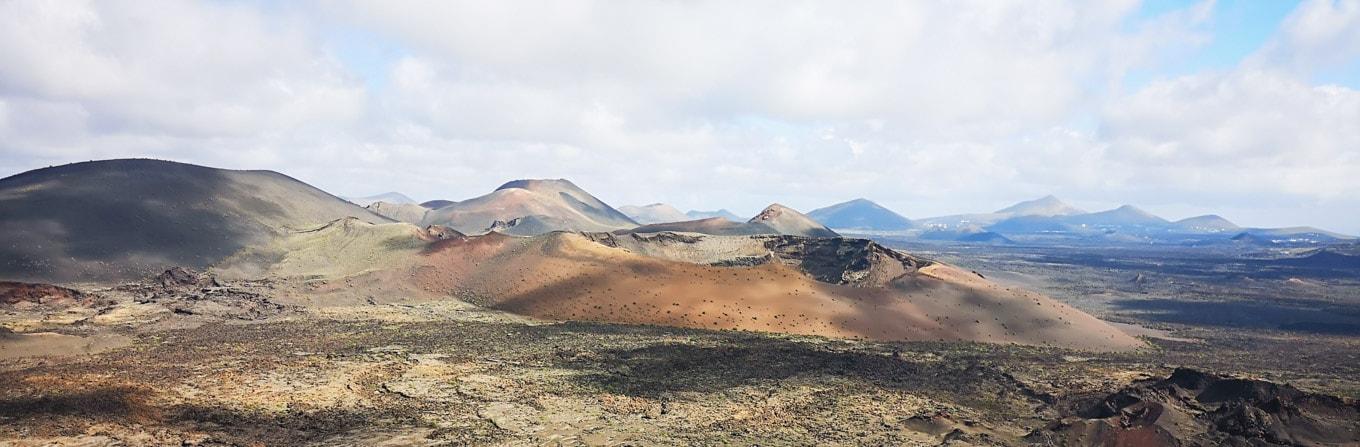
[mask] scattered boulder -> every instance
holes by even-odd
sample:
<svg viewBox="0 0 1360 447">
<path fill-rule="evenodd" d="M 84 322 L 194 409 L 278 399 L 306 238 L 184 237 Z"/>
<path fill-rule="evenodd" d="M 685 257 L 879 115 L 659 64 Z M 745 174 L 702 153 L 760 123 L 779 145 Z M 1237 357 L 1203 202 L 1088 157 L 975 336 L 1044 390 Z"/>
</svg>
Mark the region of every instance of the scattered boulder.
<svg viewBox="0 0 1360 447">
<path fill-rule="evenodd" d="M 216 278 L 211 275 L 186 268 L 177 266 L 166 270 L 154 278 L 152 282 L 162 288 L 171 289 L 199 287 L 222 287 Z"/>
<path fill-rule="evenodd" d="M 443 240 L 461 238 L 466 236 L 462 233 L 457 231 L 449 227 L 441 225 L 429 225 L 424 230 L 424 234 L 429 238 L 433 240 Z"/>
<path fill-rule="evenodd" d="M 90 302 L 90 297 L 77 290 L 48 284 L 0 281 L 0 304 L 11 305 L 30 305 L 63 306 L 86 303 Z"/>
</svg>

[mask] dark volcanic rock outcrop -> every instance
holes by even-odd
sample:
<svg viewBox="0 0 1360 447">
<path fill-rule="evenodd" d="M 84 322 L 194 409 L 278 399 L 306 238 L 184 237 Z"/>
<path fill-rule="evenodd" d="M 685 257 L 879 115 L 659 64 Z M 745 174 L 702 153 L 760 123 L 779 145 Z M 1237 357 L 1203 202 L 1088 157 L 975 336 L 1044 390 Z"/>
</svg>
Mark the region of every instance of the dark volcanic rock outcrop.
<svg viewBox="0 0 1360 447">
<path fill-rule="evenodd" d="M 720 236 L 673 232 L 640 233 L 582 233 L 583 236 L 599 244 L 668 259 L 726 267 L 758 265 L 773 261 L 794 267 L 820 282 L 856 286 L 881 286 L 896 278 L 931 264 L 929 261 L 887 248 L 870 240 L 838 237 L 830 238 L 783 235 Z"/>
<path fill-rule="evenodd" d="M 914 272 L 919 268 L 929 265 L 930 261 L 914 257 L 888 248 L 866 239 L 838 238 L 821 238 L 790 236 L 759 237 L 773 256 L 787 263 L 796 264 L 802 270 L 817 280 L 828 283 L 862 286 L 880 286 L 901 275 Z"/>
<path fill-rule="evenodd" d="M 1029 435 L 1031 441 L 1056 445 L 1161 446 L 1276 445 L 1357 445 L 1360 441 L 1360 403 L 1336 397 L 1305 392 L 1291 386 L 1261 380 L 1227 377 L 1181 368 L 1166 379 L 1143 381 L 1091 403 L 1079 406 L 1075 414 Z"/>
<path fill-rule="evenodd" d="M 31 305 L 64 306 L 87 303 L 90 297 L 77 290 L 48 284 L 0 281 L 0 304 L 9 305 Z"/>
</svg>

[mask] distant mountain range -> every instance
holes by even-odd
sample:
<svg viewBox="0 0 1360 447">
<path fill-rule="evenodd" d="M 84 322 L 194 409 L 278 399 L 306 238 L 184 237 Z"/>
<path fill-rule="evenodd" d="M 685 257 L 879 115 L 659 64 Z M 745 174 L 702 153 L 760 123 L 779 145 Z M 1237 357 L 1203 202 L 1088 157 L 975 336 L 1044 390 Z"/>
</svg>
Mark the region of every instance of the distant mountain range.
<svg viewBox="0 0 1360 447">
<path fill-rule="evenodd" d="M 437 224 L 470 236 L 494 231 L 511 235 L 535 235 L 553 231 L 634 233 L 677 231 L 712 234 L 773 234 L 832 238 L 839 233 L 889 236 L 924 241 L 988 244 L 1166 244 L 1260 248 L 1318 247 L 1355 241 L 1353 237 L 1310 227 L 1243 228 L 1215 214 L 1170 221 L 1130 205 L 1094 212 L 1083 211 L 1051 196 L 1023 202 L 991 212 L 911 219 L 862 197 L 805 214 L 774 203 L 749 220 L 724 210 L 682 212 L 663 203 L 616 209 L 566 179 L 514 180 L 485 195 L 461 201 L 441 200 L 419 204 L 399 192 L 344 200 L 277 172 L 224 170 L 157 160 L 105 160 L 40 169 L 0 179 L 0 275 L 13 278 L 79 280 L 116 280 L 140 277 L 169 265 L 202 267 L 218 261 L 242 247 L 288 232 L 351 216 L 372 223 L 403 221 L 423 227 Z M 355 205 L 373 200 L 364 208 Z"/>
<path fill-rule="evenodd" d="M 924 241 L 984 244 L 1146 244 L 1150 243 L 1191 245 L 1230 244 L 1268 247 L 1293 247 L 1316 246 L 1354 239 L 1349 236 L 1310 227 L 1270 228 L 1244 228 L 1220 216 L 1211 214 L 1171 221 L 1129 204 L 1092 213 L 1069 204 L 1052 195 L 1024 201 L 991 212 L 928 217 L 913 220 L 871 200 L 859 198 L 813 210 L 804 216 L 808 220 L 783 229 L 745 219 L 727 210 L 681 212 L 670 204 L 658 203 L 614 209 L 564 180 L 525 180 L 525 185 L 554 185 L 559 194 L 528 194 L 523 185 L 508 184 L 490 195 L 459 202 L 441 200 L 415 205 L 414 201 L 370 204 L 368 210 L 396 220 L 425 225 L 441 224 L 473 235 L 493 229 L 510 234 L 530 235 L 555 230 L 647 232 L 676 231 L 715 234 L 788 234 L 801 235 L 843 233 L 890 236 Z M 792 217 L 796 212 L 786 207 L 773 205 L 761 213 L 783 210 Z M 396 192 L 375 196 L 401 200 L 406 197 Z M 594 222 L 595 217 L 607 216 L 602 222 Z M 501 192 L 506 189 L 525 191 Z"/>
<path fill-rule="evenodd" d="M 703 219 L 649 224 L 630 229 L 615 231 L 620 234 L 639 233 L 679 232 L 719 235 L 748 235 L 771 234 L 818 237 L 838 237 L 839 234 L 805 215 L 795 210 L 776 203 L 770 205 L 755 216 L 744 222 L 738 222 L 721 217 L 712 217 Z"/>
<path fill-rule="evenodd" d="M 830 227 L 844 232 L 891 235 L 930 241 L 949 241 L 979 243 L 1086 243 L 1090 244 L 1165 243 L 1187 244 L 1230 243 L 1281 246 L 1319 245 L 1352 239 L 1348 236 L 1309 227 L 1279 228 L 1275 229 L 1243 228 L 1220 216 L 1214 215 L 1198 216 L 1172 222 L 1131 205 L 1095 212 L 1088 212 L 1050 196 L 1022 202 L 988 213 L 963 214 L 924 218 L 913 221 L 867 199 L 857 199 L 814 210 L 808 216 Z"/>
</svg>

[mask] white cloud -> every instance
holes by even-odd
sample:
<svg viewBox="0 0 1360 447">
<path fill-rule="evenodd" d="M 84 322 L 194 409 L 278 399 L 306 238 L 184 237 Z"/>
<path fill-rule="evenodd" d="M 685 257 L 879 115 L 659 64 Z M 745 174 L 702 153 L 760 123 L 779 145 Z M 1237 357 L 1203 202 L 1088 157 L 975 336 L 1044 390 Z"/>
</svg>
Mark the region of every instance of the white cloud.
<svg viewBox="0 0 1360 447">
<path fill-rule="evenodd" d="M 1265 68 L 1290 70 L 1306 75 L 1322 69 L 1353 63 L 1360 58 L 1360 0 L 1310 0 L 1304 2 L 1288 16 L 1272 40 L 1248 60 L 1248 64 L 1258 69 Z"/>
<path fill-rule="evenodd" d="M 419 198 L 467 198 L 515 177 L 569 177 L 615 204 L 669 201 L 682 208 L 729 208 L 745 213 L 777 200 L 802 209 L 865 195 L 912 216 L 991 209 L 1009 200 L 1054 193 L 1082 201 L 1131 202 L 1180 210 L 1228 206 L 1232 196 L 1250 194 L 1264 225 L 1285 206 L 1334 207 L 1356 188 L 1360 122 L 1355 90 L 1311 83 L 1309 76 L 1357 56 L 1357 2 L 1310 2 L 1299 7 L 1269 44 L 1237 69 L 1162 78 L 1125 92 L 1126 73 L 1159 68 L 1211 40 L 1213 3 L 1205 2 L 1155 17 L 1140 17 L 1136 1 L 941 2 L 360 2 L 281 5 L 205 2 L 0 2 L 0 168 L 15 170 L 73 160 L 141 155 L 226 166 L 278 169 L 341 194 L 369 194 L 395 188 Z M 353 28 L 401 48 L 389 67 L 344 66 L 345 45 L 325 40 Z M 1336 213 L 1291 211 L 1287 216 L 1308 216 L 1321 226 L 1343 221 Z"/>
<path fill-rule="evenodd" d="M 0 6 L 0 95 L 39 113 L 62 113 L 58 120 L 77 129 L 64 129 L 73 146 L 117 135 L 139 135 L 172 138 L 254 138 L 269 132 L 284 132 L 317 124 L 334 125 L 353 121 L 362 110 L 365 93 L 322 53 L 294 21 L 268 18 L 242 4 L 179 2 L 38 2 L 9 1 Z M 14 145 L 9 150 L 42 150 Z"/>
</svg>

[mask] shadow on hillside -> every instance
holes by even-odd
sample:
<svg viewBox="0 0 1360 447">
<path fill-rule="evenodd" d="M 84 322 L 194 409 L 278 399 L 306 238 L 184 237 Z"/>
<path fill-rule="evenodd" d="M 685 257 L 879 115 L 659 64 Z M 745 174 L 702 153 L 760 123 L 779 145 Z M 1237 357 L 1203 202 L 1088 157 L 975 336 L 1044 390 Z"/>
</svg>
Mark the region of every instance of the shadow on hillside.
<svg viewBox="0 0 1360 447">
<path fill-rule="evenodd" d="M 793 379 L 804 379 L 812 381 L 849 380 L 880 388 L 901 389 L 928 394 L 947 395 L 956 400 L 994 400 L 997 396 L 1052 402 L 1052 397 L 1033 393 L 1006 373 L 965 355 L 948 361 L 912 359 L 910 354 L 840 351 L 805 343 L 760 337 L 727 341 L 715 346 L 671 343 L 628 349 L 602 350 L 587 358 L 568 358 L 561 361 L 562 367 L 583 371 L 575 379 L 580 385 L 608 392 L 638 397 L 659 398 L 674 392 L 720 392 L 739 387 L 766 384 Z"/>
<path fill-rule="evenodd" d="M 1360 308 L 1313 300 L 1292 300 L 1287 303 L 1214 301 L 1192 301 L 1168 299 L 1122 299 L 1111 302 L 1114 308 L 1129 316 L 1150 321 L 1198 326 L 1213 326 L 1231 328 L 1275 329 L 1299 333 L 1344 335 L 1360 335 Z"/>
<path fill-rule="evenodd" d="M 393 426 L 421 426 L 414 410 L 404 411 L 385 409 L 361 408 L 353 410 L 325 409 L 293 409 L 281 414 L 194 405 L 180 405 L 161 407 L 148 404 L 154 392 L 147 389 L 128 386 L 111 386 L 81 391 L 68 392 L 44 390 L 38 395 L 5 399 L 0 399 L 0 420 L 5 424 L 35 428 L 39 431 L 61 433 L 88 423 L 138 424 L 133 427 L 149 424 L 163 425 L 193 431 L 206 431 L 212 434 L 213 440 L 228 445 L 296 445 L 320 441 L 333 436 Z M 84 432 L 76 428 L 75 433 Z"/>
<path fill-rule="evenodd" d="M 0 182 L 0 227 L 7 229 L 0 233 L 0 275 L 16 278 L 39 278 L 51 280 L 123 278 L 132 270 L 154 271 L 173 264 L 199 269 L 242 248 L 242 239 L 256 229 L 230 225 L 213 197 L 224 195 L 238 199 L 242 208 L 262 215 L 281 215 L 285 211 L 277 205 L 232 189 L 231 182 L 219 171 L 203 167 L 146 160 L 118 160 L 68 165 L 54 170 L 39 170 L 8 178 Z M 146 260 L 156 266 L 124 265 L 124 259 Z"/>
</svg>

